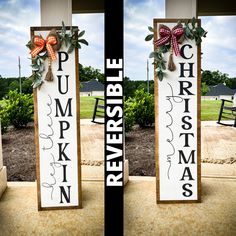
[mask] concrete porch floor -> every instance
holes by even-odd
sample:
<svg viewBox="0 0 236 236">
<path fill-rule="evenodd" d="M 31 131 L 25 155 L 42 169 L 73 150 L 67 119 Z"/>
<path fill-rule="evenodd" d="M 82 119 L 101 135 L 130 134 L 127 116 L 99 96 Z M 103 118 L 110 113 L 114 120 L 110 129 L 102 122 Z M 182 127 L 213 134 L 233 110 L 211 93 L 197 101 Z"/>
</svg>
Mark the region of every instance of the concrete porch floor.
<svg viewBox="0 0 236 236">
<path fill-rule="evenodd" d="M 179 235 L 181 234 L 190 235 L 218 235 L 226 236 L 236 235 L 236 163 L 232 164 L 222 164 L 202 163 L 202 203 L 196 204 L 168 204 L 156 205 L 156 198 L 155 177 L 129 177 L 129 181 L 125 188 L 125 212 L 124 216 L 125 236 Z M 103 126 L 100 126 L 95 129 L 94 125 L 84 120 L 81 128 L 82 150 L 82 159 L 86 162 L 82 166 L 83 209 L 76 210 L 50 211 L 37 212 L 36 182 L 8 182 L 8 187 L 0 201 L 0 236 L 17 235 L 72 235 L 99 236 L 104 235 L 104 187 L 103 176 L 104 166 L 102 162 L 104 149 L 103 148 Z M 231 157 L 235 157 L 235 147 L 236 129 L 229 127 L 218 127 L 215 123 L 207 122 L 202 122 L 202 156 L 211 158 L 213 156 L 218 158 Z M 93 145 L 94 147 L 92 155 L 89 145 Z M 92 163 L 86 164 L 87 161 L 92 161 Z"/>
<path fill-rule="evenodd" d="M 217 235 L 231 236 L 236 235 L 236 179 L 206 178 L 202 178 L 202 203 L 190 204 L 156 204 L 155 187 L 155 177 L 130 177 L 129 181 L 125 189 L 125 207 L 124 218 L 125 236 L 135 236 L 182 235 L 202 235 L 206 236 Z M 15 235 L 66 235 L 102 236 L 104 233 L 104 211 L 103 194 L 104 190 L 102 181 L 82 181 L 83 195 L 83 209 L 74 210 L 52 211 L 37 212 L 36 183 L 22 182 L 8 182 L 8 188 L 4 194 L 0 202 L 0 235 L 8 236 Z"/>
</svg>

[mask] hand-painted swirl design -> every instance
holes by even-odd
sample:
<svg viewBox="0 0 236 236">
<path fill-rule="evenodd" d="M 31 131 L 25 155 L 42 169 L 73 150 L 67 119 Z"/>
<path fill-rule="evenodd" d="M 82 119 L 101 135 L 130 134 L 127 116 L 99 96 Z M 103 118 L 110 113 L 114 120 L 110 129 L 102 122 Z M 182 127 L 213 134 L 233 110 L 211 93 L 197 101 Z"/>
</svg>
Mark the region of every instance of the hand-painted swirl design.
<svg viewBox="0 0 236 236">
<path fill-rule="evenodd" d="M 48 101 L 47 105 L 49 109 L 49 113 L 48 111 L 47 118 L 48 116 L 49 120 L 48 126 L 50 130 L 48 134 L 40 133 L 39 136 L 41 138 L 48 141 L 49 142 L 47 146 L 46 147 L 44 146 L 41 148 L 44 150 L 50 150 L 53 146 L 53 139 L 51 138 L 54 134 L 54 131 L 52 127 L 53 125 L 53 121 L 51 116 L 52 112 L 52 107 L 51 109 L 52 101 L 51 97 L 52 96 L 48 95 L 49 99 L 49 103 Z"/>
<path fill-rule="evenodd" d="M 52 170 L 50 174 L 51 178 L 52 176 L 52 181 L 50 183 L 46 182 L 44 182 L 43 181 L 42 186 L 46 188 L 50 188 L 51 190 L 51 200 L 53 200 L 54 184 L 55 186 L 57 182 L 55 176 L 56 170 L 54 169 L 59 168 L 63 165 L 60 163 L 55 161 L 55 158 L 53 154 L 51 152 L 52 160 L 50 163 L 50 167 L 51 165 Z"/>
<path fill-rule="evenodd" d="M 169 130 L 170 134 L 170 138 L 167 138 L 166 140 L 169 144 L 171 148 L 171 153 L 167 155 L 167 161 L 169 164 L 167 172 L 167 176 L 169 180 L 170 178 L 170 171 L 172 163 L 172 157 L 174 156 L 175 152 L 175 148 L 172 142 L 173 142 L 174 138 L 174 134 L 172 128 L 171 128 L 173 124 L 174 121 L 172 116 L 171 113 L 173 109 L 174 108 L 173 103 L 181 103 L 183 100 L 183 98 L 179 96 L 175 96 L 173 90 L 173 88 L 169 82 L 168 84 L 169 86 L 171 91 L 171 95 L 170 96 L 166 96 L 166 101 L 167 99 L 170 105 L 170 109 L 165 113 L 169 116 L 170 120 L 170 123 L 166 125 L 166 128 Z"/>
</svg>

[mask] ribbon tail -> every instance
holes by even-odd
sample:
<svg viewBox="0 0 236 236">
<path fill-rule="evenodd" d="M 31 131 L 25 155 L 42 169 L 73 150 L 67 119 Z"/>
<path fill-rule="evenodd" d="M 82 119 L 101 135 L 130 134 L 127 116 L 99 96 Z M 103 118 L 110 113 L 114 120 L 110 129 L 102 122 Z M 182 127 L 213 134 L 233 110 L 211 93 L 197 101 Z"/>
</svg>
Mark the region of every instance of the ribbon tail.
<svg viewBox="0 0 236 236">
<path fill-rule="evenodd" d="M 179 48 L 179 46 L 177 40 L 175 36 L 172 36 L 172 45 L 174 52 L 176 56 L 180 55 Z"/>
<path fill-rule="evenodd" d="M 46 44 L 46 48 L 48 52 L 49 56 L 50 57 L 52 61 L 56 60 L 56 56 L 52 47 L 50 44 Z"/>
</svg>

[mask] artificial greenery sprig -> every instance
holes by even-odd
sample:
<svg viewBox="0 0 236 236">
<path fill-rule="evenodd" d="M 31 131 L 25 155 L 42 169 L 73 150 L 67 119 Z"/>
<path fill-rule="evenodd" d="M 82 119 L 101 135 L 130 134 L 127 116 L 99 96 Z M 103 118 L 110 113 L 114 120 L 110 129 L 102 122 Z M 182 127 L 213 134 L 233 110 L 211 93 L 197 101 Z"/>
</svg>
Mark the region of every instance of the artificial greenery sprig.
<svg viewBox="0 0 236 236">
<path fill-rule="evenodd" d="M 76 48 L 80 49 L 81 48 L 81 44 L 84 44 L 88 46 L 88 42 L 84 39 L 81 37 L 85 34 L 84 30 L 78 33 L 78 37 L 77 35 L 78 29 L 76 28 L 71 27 L 69 32 L 67 32 L 67 31 L 63 21 L 62 23 L 62 27 L 61 31 L 57 32 L 57 36 L 58 36 L 60 45 L 66 44 L 64 45 L 68 48 L 67 53 L 71 53 Z M 32 63 L 31 65 L 33 73 L 32 74 L 28 79 L 32 80 L 33 89 L 34 88 L 40 87 L 43 83 L 42 74 L 45 70 L 45 66 L 44 63 L 47 58 L 48 58 L 48 54 L 47 51 L 43 51 L 38 54 L 32 59 Z M 31 50 L 32 50 L 34 46 L 33 42 L 33 38 L 25 45 Z"/>
<path fill-rule="evenodd" d="M 202 41 L 202 37 L 206 37 L 207 32 L 200 26 L 197 23 L 197 21 L 195 17 L 192 18 L 192 19 L 185 22 L 184 29 L 184 35 L 186 39 L 195 40 L 196 45 L 199 46 Z"/>
<path fill-rule="evenodd" d="M 202 37 L 206 37 L 207 32 L 200 26 L 197 23 L 196 17 L 191 19 L 184 22 L 184 27 L 183 25 L 184 33 L 184 38 L 183 36 L 179 42 L 180 43 L 181 43 L 183 39 L 188 40 L 188 39 L 193 40 L 195 40 L 196 45 L 198 46 L 202 41 Z M 154 58 L 154 62 L 153 63 L 156 67 L 155 73 L 156 73 L 160 81 L 162 81 L 165 75 L 166 66 L 166 62 L 168 62 L 164 60 L 164 53 L 165 53 L 171 50 L 171 46 L 170 42 L 166 44 L 158 47 L 154 51 L 150 53 L 149 58 Z M 155 31 L 154 30 L 150 25 L 148 29 L 151 33 L 146 36 L 145 41 L 149 41 L 153 39 Z M 182 24 L 180 20 L 177 24 Z"/>
</svg>

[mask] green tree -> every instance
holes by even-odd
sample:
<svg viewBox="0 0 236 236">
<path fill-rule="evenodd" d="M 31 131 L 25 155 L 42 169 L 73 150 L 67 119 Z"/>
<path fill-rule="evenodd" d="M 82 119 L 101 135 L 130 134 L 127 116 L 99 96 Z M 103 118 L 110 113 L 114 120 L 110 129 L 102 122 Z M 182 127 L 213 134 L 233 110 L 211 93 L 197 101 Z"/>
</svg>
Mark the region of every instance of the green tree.
<svg viewBox="0 0 236 236">
<path fill-rule="evenodd" d="M 15 81 L 11 82 L 8 88 L 10 92 L 11 91 L 14 91 L 15 90 L 19 91 L 19 83 L 16 79 Z"/>
<path fill-rule="evenodd" d="M 90 67 L 85 67 L 81 64 L 79 64 L 79 75 L 80 81 L 88 81 L 92 79 L 96 79 L 100 82 L 104 84 L 105 80 L 104 78 L 104 74 L 98 69 L 94 69 L 93 67 L 89 66 Z"/>
<path fill-rule="evenodd" d="M 8 83 L 7 79 L 1 77 L 0 80 L 0 99 L 1 99 L 7 94 L 8 88 Z"/>
<path fill-rule="evenodd" d="M 201 82 L 201 95 L 204 96 L 206 95 L 209 90 L 209 88 L 204 81 L 202 84 Z"/>
<path fill-rule="evenodd" d="M 32 81 L 28 79 L 23 79 L 22 84 L 22 93 L 27 94 L 32 94 L 33 92 Z"/>
<path fill-rule="evenodd" d="M 133 80 L 132 82 L 129 77 L 124 77 L 124 93 L 125 99 L 129 99 L 128 98 L 133 96 L 136 88 L 134 82 L 133 84 Z"/>
<path fill-rule="evenodd" d="M 236 78 L 229 78 L 226 82 L 226 84 L 229 88 L 234 89 L 236 89 Z"/>
<path fill-rule="evenodd" d="M 203 84 L 204 83 L 209 86 L 216 85 L 222 83 L 227 83 L 225 82 L 229 79 L 228 75 L 229 76 L 228 74 L 219 72 L 218 70 L 216 71 L 212 71 L 206 70 L 202 72 L 202 76 L 201 80 Z"/>
<path fill-rule="evenodd" d="M 134 96 L 136 90 L 143 89 L 146 93 L 147 91 L 147 81 L 145 80 L 131 80 L 127 77 L 124 77 L 124 93 L 125 99 L 127 99 Z M 151 80 L 149 82 L 149 92 L 150 94 L 154 94 L 154 82 L 155 81 Z"/>
</svg>

